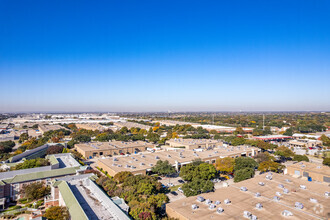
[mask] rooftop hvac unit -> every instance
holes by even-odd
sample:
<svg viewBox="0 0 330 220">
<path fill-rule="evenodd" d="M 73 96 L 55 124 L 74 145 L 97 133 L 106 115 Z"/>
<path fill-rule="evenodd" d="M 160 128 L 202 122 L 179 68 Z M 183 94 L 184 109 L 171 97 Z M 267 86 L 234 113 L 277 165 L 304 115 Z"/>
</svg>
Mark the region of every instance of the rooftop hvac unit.
<svg viewBox="0 0 330 220">
<path fill-rule="evenodd" d="M 285 179 L 286 182 L 292 182 L 288 179 Z"/>
<path fill-rule="evenodd" d="M 274 196 L 273 199 L 275 201 L 280 201 L 280 198 L 278 196 Z"/>
<path fill-rule="evenodd" d="M 152 162 L 151 164 L 150 162 L 149 166 L 153 166 Z"/>
<path fill-rule="evenodd" d="M 205 202 L 205 204 L 209 205 L 210 204 L 213 202 L 209 199 L 206 199 Z"/>
<path fill-rule="evenodd" d="M 250 219 L 253 220 L 257 220 L 258 219 L 257 216 L 253 215 L 251 215 Z"/>
<path fill-rule="evenodd" d="M 277 197 L 278 196 L 282 196 L 283 195 L 279 192 L 276 192 Z"/>
<path fill-rule="evenodd" d="M 228 199 L 225 199 L 224 202 L 226 204 L 230 204 L 232 202 Z"/>
<path fill-rule="evenodd" d="M 311 198 L 310 197 L 310 202 L 314 203 L 318 203 L 317 199 Z"/>
<path fill-rule="evenodd" d="M 243 215 L 245 218 L 249 218 L 250 219 L 252 215 L 252 213 L 248 211 L 244 211 L 243 214 Z"/>
<path fill-rule="evenodd" d="M 132 170 L 133 169 L 137 168 L 135 166 L 131 166 Z"/>
<path fill-rule="evenodd" d="M 321 166 L 317 166 L 317 169 L 321 169 Z"/>
<path fill-rule="evenodd" d="M 243 191 L 247 191 L 249 190 L 245 187 L 241 187 L 240 190 Z"/>
<path fill-rule="evenodd" d="M 143 156 L 142 154 L 141 158 L 145 158 L 144 154 Z"/>
<path fill-rule="evenodd" d="M 136 158 L 132 157 L 130 158 L 134 160 Z"/>
<path fill-rule="evenodd" d="M 168 155 L 169 158 L 171 158 L 171 155 Z"/>
<path fill-rule="evenodd" d="M 224 209 L 222 207 L 218 207 L 220 208 L 217 208 L 217 213 L 222 214 L 220 213 L 224 212 Z"/>
<path fill-rule="evenodd" d="M 266 179 L 268 180 L 272 180 L 272 176 L 270 175 L 266 175 Z"/>
<path fill-rule="evenodd" d="M 283 189 L 283 193 L 288 194 L 289 192 L 289 190 L 285 188 Z"/>
<path fill-rule="evenodd" d="M 282 213 L 283 216 L 293 216 L 293 213 L 287 210 L 284 210 Z"/>
<path fill-rule="evenodd" d="M 118 165 L 118 167 L 122 167 L 122 165 Z"/>
<path fill-rule="evenodd" d="M 214 204 L 210 204 L 209 206 L 209 210 L 210 208 L 211 210 L 216 208 L 216 205 Z"/>
<path fill-rule="evenodd" d="M 306 189 L 308 188 L 304 185 L 300 185 L 300 188 L 302 189 Z"/>
<path fill-rule="evenodd" d="M 125 165 L 125 168 L 129 168 L 130 166 L 129 165 Z"/>
<path fill-rule="evenodd" d="M 117 164 L 115 163 L 111 164 L 114 166 L 117 166 Z"/>
<path fill-rule="evenodd" d="M 255 192 L 255 197 L 260 197 L 261 195 L 258 191 L 256 194 Z"/>
<path fill-rule="evenodd" d="M 215 205 L 218 205 L 222 203 L 218 200 L 216 200 L 215 203 Z"/>
<path fill-rule="evenodd" d="M 295 207 L 299 209 L 303 209 L 303 207 L 304 207 L 302 203 L 299 202 L 295 202 Z"/>
<path fill-rule="evenodd" d="M 191 206 L 193 210 L 199 209 L 197 208 L 199 207 L 195 204 L 194 204 Z"/>
<path fill-rule="evenodd" d="M 141 166 L 146 165 L 144 163 L 140 163 Z"/>
<path fill-rule="evenodd" d="M 160 158 L 157 156 L 154 158 L 157 160 Z"/>
<path fill-rule="evenodd" d="M 260 186 L 264 186 L 266 184 L 264 182 L 260 182 L 258 183 Z"/>
<path fill-rule="evenodd" d="M 198 196 L 197 199 L 197 201 L 202 202 L 205 200 L 202 196 Z"/>
<path fill-rule="evenodd" d="M 263 207 L 261 203 L 257 203 L 256 206 L 257 209 L 262 209 Z"/>
<path fill-rule="evenodd" d="M 325 192 L 324 196 L 325 195 L 327 197 L 329 197 L 330 196 L 330 192 Z"/>
<path fill-rule="evenodd" d="M 139 161 L 136 159 L 134 159 L 134 161 Z"/>
<path fill-rule="evenodd" d="M 278 187 L 280 188 L 284 188 L 284 185 L 283 184 L 279 184 Z"/>
<path fill-rule="evenodd" d="M 113 160 L 114 161 L 118 161 L 118 159 L 114 157 Z"/>
</svg>

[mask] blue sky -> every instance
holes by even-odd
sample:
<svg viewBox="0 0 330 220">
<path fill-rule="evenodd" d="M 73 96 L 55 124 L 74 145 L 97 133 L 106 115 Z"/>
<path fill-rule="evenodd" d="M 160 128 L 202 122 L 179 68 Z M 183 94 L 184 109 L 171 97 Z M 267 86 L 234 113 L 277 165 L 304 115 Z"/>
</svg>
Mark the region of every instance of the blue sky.
<svg viewBox="0 0 330 220">
<path fill-rule="evenodd" d="M 330 2 L 325 0 L 311 1 L 265 0 L 255 1 L 119 1 L 33 1 L 0 0 L 0 80 L 1 84 L 0 105 L 0 112 L 43 111 L 232 111 L 330 110 Z"/>
</svg>

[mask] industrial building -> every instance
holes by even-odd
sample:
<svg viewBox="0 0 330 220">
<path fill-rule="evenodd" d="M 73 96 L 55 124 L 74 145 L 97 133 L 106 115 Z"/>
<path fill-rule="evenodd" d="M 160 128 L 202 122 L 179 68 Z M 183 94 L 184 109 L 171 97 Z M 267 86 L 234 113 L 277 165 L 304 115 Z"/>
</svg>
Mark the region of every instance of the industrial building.
<svg viewBox="0 0 330 220">
<path fill-rule="evenodd" d="M 129 129 L 133 128 L 133 127 L 147 130 L 147 131 L 151 128 L 153 127 L 146 125 L 138 123 L 132 122 L 114 122 L 114 125 L 120 129 L 123 127 L 127 127 Z"/>
<path fill-rule="evenodd" d="M 210 150 L 197 151 L 184 149 L 179 149 L 163 151 L 155 151 L 154 153 L 148 152 L 142 152 L 135 155 L 116 156 L 116 157 L 104 159 L 99 159 L 97 162 L 97 166 L 105 171 L 107 171 L 109 175 L 113 176 L 118 173 L 122 171 L 129 171 L 136 175 L 140 174 L 144 175 L 156 164 L 158 160 L 168 160 L 178 171 L 180 167 L 189 163 L 198 158 L 208 163 L 215 163 L 217 158 L 229 157 L 236 158 L 241 156 L 245 156 L 252 157 L 256 155 L 260 152 L 260 149 L 252 147 L 245 146 L 231 147 L 233 146 L 228 147 L 220 146 L 220 147 Z"/>
<path fill-rule="evenodd" d="M 183 147 L 187 149 L 197 149 L 201 148 L 203 149 L 212 148 L 220 146 L 224 145 L 223 144 L 222 142 L 218 140 L 206 139 L 187 139 L 178 138 L 174 139 L 171 139 L 166 141 L 166 145 L 167 144 L 171 147 L 178 148 Z"/>
<path fill-rule="evenodd" d="M 115 156 L 116 155 L 127 154 L 127 153 L 131 154 L 147 150 L 147 148 L 154 148 L 154 144 L 149 143 L 142 141 L 127 142 L 121 141 L 111 141 L 107 142 L 97 142 L 85 143 L 75 144 L 75 149 L 80 153 L 87 159 L 91 159 L 95 157 Z"/>
<path fill-rule="evenodd" d="M 330 167 L 308 162 L 302 161 L 304 162 L 299 162 L 289 166 L 288 165 L 285 172 L 290 175 L 298 178 L 300 177 L 308 180 L 313 182 L 315 181 L 323 183 L 328 184 L 330 183 Z"/>
<path fill-rule="evenodd" d="M 272 173 L 264 173 L 253 178 L 218 189 L 214 192 L 202 194 L 198 196 L 189 197 L 166 204 L 166 212 L 169 217 L 176 218 L 181 220 L 196 219 L 200 220 L 221 219 L 272 219 L 276 220 L 281 219 L 303 219 L 307 220 L 314 219 L 328 219 L 330 214 L 330 205 L 329 200 L 330 198 L 329 187 L 325 185 L 294 178 L 287 175 Z"/>
</svg>

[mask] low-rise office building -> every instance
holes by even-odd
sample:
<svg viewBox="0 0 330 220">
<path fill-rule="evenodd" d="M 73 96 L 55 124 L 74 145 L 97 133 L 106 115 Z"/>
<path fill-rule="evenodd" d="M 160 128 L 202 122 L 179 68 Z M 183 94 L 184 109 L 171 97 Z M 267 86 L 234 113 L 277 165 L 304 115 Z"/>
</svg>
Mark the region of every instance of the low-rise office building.
<svg viewBox="0 0 330 220">
<path fill-rule="evenodd" d="M 327 219 L 330 213 L 329 192 L 329 187 L 322 184 L 315 183 L 293 178 L 287 175 L 272 173 L 272 175 L 264 173 L 253 178 L 218 189 L 214 192 L 202 194 L 199 196 L 194 196 L 186 198 L 170 203 L 166 204 L 166 212 L 169 217 L 176 218 L 180 220 L 197 219 L 201 220 L 220 219 L 272 219 L 276 220 L 281 219 L 302 219 L 306 220 L 315 219 Z"/>
<path fill-rule="evenodd" d="M 75 149 L 80 153 L 87 159 L 91 159 L 95 157 L 115 156 L 116 155 L 127 154 L 127 153 L 131 154 L 147 150 L 147 148 L 154 148 L 155 145 L 153 144 L 142 141 L 133 141 L 129 142 L 119 141 L 110 141 L 108 142 L 97 142 L 85 143 L 75 144 Z"/>
<path fill-rule="evenodd" d="M 329 184 L 330 182 L 330 167 L 317 164 L 303 161 L 303 162 L 296 163 L 287 167 L 285 172 L 290 175 L 296 177 L 300 177 L 308 179 L 310 181 L 315 181 L 324 183 Z"/>
<path fill-rule="evenodd" d="M 166 145 L 167 144 L 171 147 L 176 147 L 178 148 L 183 147 L 187 149 L 203 149 L 212 148 L 220 146 L 224 145 L 223 144 L 222 142 L 218 140 L 206 139 L 189 139 L 177 138 L 175 139 L 171 139 L 166 141 Z"/>
<path fill-rule="evenodd" d="M 53 125 L 40 124 L 39 123 L 38 128 L 41 133 L 42 134 L 46 133 L 45 132 L 53 130 L 65 129 L 67 128 L 61 127 L 63 126 L 53 124 Z"/>
<path fill-rule="evenodd" d="M 76 127 L 79 129 L 83 129 L 95 131 L 96 130 L 102 131 L 106 129 L 105 127 L 97 123 L 82 123 L 80 124 L 76 124 Z"/>
<path fill-rule="evenodd" d="M 200 159 L 208 163 L 215 163 L 218 158 L 230 157 L 235 158 L 242 156 L 252 157 L 256 155 L 260 152 L 260 149 L 252 147 L 244 146 L 233 147 L 229 147 L 219 147 L 212 150 L 208 150 L 198 151 L 183 149 L 178 149 L 163 151 L 157 151 L 153 153 L 149 152 L 143 152 L 133 155 L 117 156 L 112 158 L 102 159 L 97 160 L 97 166 L 105 171 L 107 171 L 109 175 L 113 176 L 118 173 L 123 171 L 127 171 L 131 172 L 136 175 L 140 174 L 145 175 L 156 164 L 158 160 L 168 160 L 178 171 L 180 167 L 192 162 L 196 159 Z"/>
<path fill-rule="evenodd" d="M 121 129 L 123 127 L 127 127 L 129 129 L 134 128 L 132 127 L 137 128 L 144 129 L 148 131 L 148 130 L 153 127 L 146 125 L 138 123 L 132 122 L 114 122 L 114 125 L 119 129 Z"/>
<path fill-rule="evenodd" d="M 289 141 L 289 147 L 303 147 L 310 148 L 320 146 L 322 146 L 322 141 L 318 140 L 306 139 L 296 139 L 298 140 L 293 140 Z"/>
</svg>

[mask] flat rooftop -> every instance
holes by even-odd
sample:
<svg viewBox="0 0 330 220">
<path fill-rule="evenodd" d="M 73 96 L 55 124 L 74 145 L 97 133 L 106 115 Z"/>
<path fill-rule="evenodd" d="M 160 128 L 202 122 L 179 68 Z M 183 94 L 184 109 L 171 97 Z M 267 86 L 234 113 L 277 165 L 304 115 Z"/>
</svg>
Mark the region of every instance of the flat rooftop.
<svg viewBox="0 0 330 220">
<path fill-rule="evenodd" d="M 301 162 L 300 162 L 293 164 L 287 167 L 302 169 L 305 171 L 313 172 L 314 173 L 319 173 L 328 176 L 330 176 L 330 168 L 326 166 L 319 164 L 312 163 L 303 161 Z"/>
<path fill-rule="evenodd" d="M 41 131 L 46 132 L 52 130 L 67 129 L 59 125 L 47 125 L 39 124 L 39 130 L 43 130 Z"/>
<path fill-rule="evenodd" d="M 76 144 L 75 146 L 80 148 L 81 150 L 86 151 L 105 150 L 124 149 L 122 148 L 139 147 L 144 146 L 152 148 L 155 146 L 153 144 L 142 141 L 127 142 L 121 141 L 111 141 L 109 142 L 98 142 L 84 143 Z"/>
<path fill-rule="evenodd" d="M 287 175 L 272 173 L 272 181 L 265 178 L 267 174 L 258 175 L 254 178 L 230 185 L 231 186 L 218 189 L 214 192 L 201 194 L 203 198 L 211 200 L 213 205 L 217 200 L 222 202 L 213 209 L 209 209 L 209 206 L 202 202 L 197 201 L 197 196 L 185 198 L 166 205 L 168 211 L 173 210 L 175 214 L 181 217 L 180 219 L 197 219 L 201 220 L 220 219 L 245 219 L 242 212 L 247 211 L 255 215 L 259 219 L 326 219 L 330 213 L 330 205 L 329 201 L 330 197 L 326 197 L 324 193 L 330 190 L 328 186 L 321 184 L 294 178 Z M 304 205 L 303 209 L 295 208 L 295 202 L 300 202 Z M 276 201 L 272 198 L 276 196 L 276 192 L 281 192 L 280 201 Z M 286 217 L 281 214 L 285 210 L 289 211 L 294 215 Z M 220 206 L 225 210 L 220 215 L 216 211 Z M 262 203 L 263 209 L 256 209 L 256 203 Z M 282 184 L 284 188 L 289 190 L 288 194 L 283 193 L 283 188 L 279 185 Z M 229 205 L 224 203 L 224 199 L 228 199 L 232 202 Z M 241 191 L 239 187 L 246 187 L 247 191 Z M 195 204 L 200 208 L 192 209 L 192 204 Z M 258 191 L 261 195 L 259 198 L 254 196 Z M 301 189 L 299 185 L 305 185 L 307 189 Z M 310 198 L 317 199 L 316 203 L 311 202 Z M 263 182 L 264 186 L 259 185 L 258 182 Z"/>
<path fill-rule="evenodd" d="M 182 164 L 189 163 L 195 159 L 199 158 L 203 160 L 230 156 L 244 153 L 248 151 L 251 152 L 253 148 L 256 152 L 259 149 L 252 147 L 245 146 L 231 147 L 226 147 L 222 146 L 211 150 L 206 150 L 201 152 L 197 152 L 192 150 L 184 149 L 180 149 L 165 151 L 157 151 L 153 153 L 149 152 L 142 152 L 138 154 L 123 156 L 116 156 L 111 158 L 103 159 L 99 159 L 99 161 L 110 168 L 116 172 L 127 171 L 136 171 L 149 169 L 156 164 L 158 160 L 167 160 L 174 165 L 176 161 Z"/>
<path fill-rule="evenodd" d="M 220 143 L 218 144 L 222 143 L 222 142 L 218 140 L 206 139 L 188 139 L 179 138 L 175 139 L 171 139 L 165 142 L 170 143 L 175 143 L 185 145 L 190 145 L 207 144 L 215 144 Z"/>
</svg>

